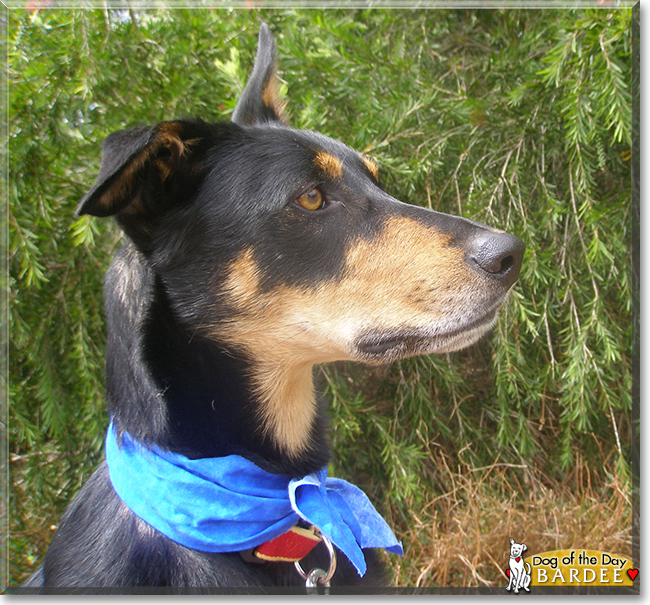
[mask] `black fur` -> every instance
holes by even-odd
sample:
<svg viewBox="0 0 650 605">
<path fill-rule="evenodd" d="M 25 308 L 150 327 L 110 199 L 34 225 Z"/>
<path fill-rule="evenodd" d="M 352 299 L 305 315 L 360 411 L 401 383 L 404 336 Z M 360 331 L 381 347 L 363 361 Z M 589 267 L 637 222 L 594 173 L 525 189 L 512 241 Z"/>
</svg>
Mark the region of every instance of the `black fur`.
<svg viewBox="0 0 650 605">
<path fill-rule="evenodd" d="M 273 100 L 274 44 L 267 26 L 262 27 L 255 69 L 230 123 L 209 124 L 199 121 L 176 121 L 116 133 L 107 138 L 98 180 L 79 205 L 78 213 L 114 217 L 128 237 L 108 272 L 104 292 L 108 336 L 106 369 L 107 403 L 119 431 L 127 431 L 136 439 L 196 458 L 240 454 L 271 472 L 300 477 L 321 467 L 329 460 L 326 405 L 320 400 L 299 454 L 289 456 L 272 432 L 266 431 L 259 411 L 260 399 L 253 385 L 255 366 L 250 351 L 218 336 L 234 323 L 247 319 L 225 286 L 232 264 L 248 249 L 257 272 L 259 296 L 282 291 L 317 291 L 320 285 L 346 280 L 346 258 L 353 245 L 380 237 L 390 217 L 407 218 L 448 236 L 445 245 L 461 251 L 468 266 L 486 288 L 476 294 L 478 309 L 502 299 L 518 275 L 523 249 L 519 240 L 468 221 L 402 204 L 384 192 L 360 156 L 342 144 L 318 134 L 290 129 L 283 122 L 281 107 Z M 70 505 L 54 537 L 43 566 L 26 586 L 42 585 L 45 592 L 78 587 L 94 590 L 145 586 L 189 588 L 299 586 L 304 584 L 291 564 L 248 564 L 237 554 L 209 554 L 190 550 L 169 540 L 135 516 L 116 496 L 103 463 Z M 371 331 L 358 339 L 359 358 L 382 362 L 396 355 L 417 354 L 423 337 L 418 331 L 400 333 L 397 325 L 393 333 Z M 369 572 L 361 579 L 342 554 L 332 586 L 383 585 L 388 578 L 376 552 L 368 551 Z M 294 201 L 317 185 L 328 203 L 318 212 L 307 211 Z M 345 169 L 344 176 L 322 174 L 315 157 L 322 151 L 339 159 Z M 327 566 L 322 544 L 304 562 L 302 567 Z"/>
</svg>

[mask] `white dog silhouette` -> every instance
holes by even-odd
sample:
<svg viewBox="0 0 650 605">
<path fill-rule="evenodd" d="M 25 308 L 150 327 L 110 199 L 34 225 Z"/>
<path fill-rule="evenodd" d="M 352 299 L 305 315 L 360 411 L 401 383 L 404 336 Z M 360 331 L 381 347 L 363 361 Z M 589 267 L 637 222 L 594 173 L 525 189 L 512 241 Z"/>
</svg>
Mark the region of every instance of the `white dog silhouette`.
<svg viewBox="0 0 650 605">
<path fill-rule="evenodd" d="M 510 591 L 512 589 L 517 595 L 521 588 L 530 593 L 529 586 L 531 582 L 531 568 L 530 564 L 524 562 L 523 553 L 527 548 L 526 544 L 522 544 L 516 543 L 512 538 L 510 540 L 509 577 L 509 583 L 506 590 Z M 528 566 L 527 571 L 525 566 Z"/>
</svg>

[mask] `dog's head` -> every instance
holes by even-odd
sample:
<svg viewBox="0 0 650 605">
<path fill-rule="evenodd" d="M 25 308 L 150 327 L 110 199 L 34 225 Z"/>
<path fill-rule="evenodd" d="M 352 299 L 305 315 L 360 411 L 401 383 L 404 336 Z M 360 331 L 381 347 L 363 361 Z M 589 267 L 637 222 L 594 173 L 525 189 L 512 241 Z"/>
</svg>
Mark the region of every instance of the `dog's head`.
<svg viewBox="0 0 650 605">
<path fill-rule="evenodd" d="M 285 402 L 311 385 L 311 367 L 317 363 L 344 359 L 380 363 L 419 354 L 451 351 L 470 345 L 494 325 L 498 311 L 519 274 L 524 246 L 518 238 L 464 219 L 401 203 L 383 190 L 378 180 L 378 169 L 372 160 L 329 137 L 288 127 L 277 91 L 274 42 L 267 27 L 262 25 L 254 70 L 229 123 L 208 124 L 200 121 L 174 121 L 115 133 L 107 138 L 99 178 L 79 205 L 78 213 L 114 217 L 156 273 L 179 319 L 189 329 L 244 353 L 251 361 L 256 389 L 263 401 L 281 397 Z"/>
<path fill-rule="evenodd" d="M 527 550 L 527 545 L 524 543 L 521 544 L 517 543 L 512 539 L 509 540 L 511 545 L 510 550 L 510 555 L 513 557 L 520 557 L 523 552 Z"/>
</svg>

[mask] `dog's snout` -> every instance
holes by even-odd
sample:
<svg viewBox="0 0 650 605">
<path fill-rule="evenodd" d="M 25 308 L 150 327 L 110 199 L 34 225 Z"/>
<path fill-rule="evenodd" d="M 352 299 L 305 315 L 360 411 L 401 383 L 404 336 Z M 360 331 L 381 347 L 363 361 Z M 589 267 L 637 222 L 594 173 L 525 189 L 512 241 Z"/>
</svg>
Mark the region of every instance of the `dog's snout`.
<svg viewBox="0 0 650 605">
<path fill-rule="evenodd" d="M 469 254 L 469 258 L 477 267 L 481 271 L 501 281 L 505 287 L 510 287 L 518 278 L 522 263 L 525 246 L 520 239 L 510 234 L 503 232 L 486 231 L 473 241 Z"/>
</svg>

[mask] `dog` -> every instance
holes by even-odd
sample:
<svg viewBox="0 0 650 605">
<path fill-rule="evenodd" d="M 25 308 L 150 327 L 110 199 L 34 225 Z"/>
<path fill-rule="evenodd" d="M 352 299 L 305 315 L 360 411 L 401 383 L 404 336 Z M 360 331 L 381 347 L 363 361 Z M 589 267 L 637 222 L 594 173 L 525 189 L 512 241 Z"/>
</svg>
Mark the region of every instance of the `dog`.
<svg viewBox="0 0 650 605">
<path fill-rule="evenodd" d="M 531 581 L 531 568 L 530 564 L 525 562 L 523 558 L 523 552 L 528 549 L 525 543 L 520 544 L 510 539 L 509 576 L 509 583 L 506 590 L 511 591 L 518 595 L 520 588 L 530 592 L 529 588 Z"/>
<path fill-rule="evenodd" d="M 398 553 L 401 548 L 360 490 L 323 474 L 329 458 L 327 409 L 314 387 L 314 366 L 339 359 L 380 365 L 415 355 L 455 351 L 473 343 L 490 330 L 520 271 L 525 246 L 517 237 L 465 219 L 402 203 L 381 189 L 374 161 L 325 135 L 290 128 L 278 93 L 274 40 L 267 25 L 261 25 L 253 72 L 229 121 L 174 120 L 118 132 L 106 137 L 98 179 L 78 205 L 77 214 L 114 218 L 125 234 L 125 243 L 112 262 L 104 286 L 106 325 L 106 400 L 111 419 L 106 448 L 106 459 L 83 487 L 65 512 L 40 568 L 25 585 L 51 593 L 66 589 L 134 591 L 136 587 L 182 590 L 288 590 L 292 587 L 371 587 L 387 584 L 388 576 L 377 547 Z M 225 496 L 203 496 L 203 469 L 211 465 L 228 467 L 209 486 Z M 217 525 L 226 527 L 223 546 L 213 546 L 202 532 Z M 199 502 L 235 510 L 232 518 L 201 509 Z M 243 495 L 253 498 L 251 518 L 239 519 Z M 335 522 L 313 523 L 338 505 Z M 277 502 L 277 516 L 258 503 Z M 360 520 L 367 512 L 374 518 L 368 527 Z M 277 525 L 270 529 L 261 522 L 268 517 Z M 312 503 L 328 496 L 328 506 Z"/>
</svg>

